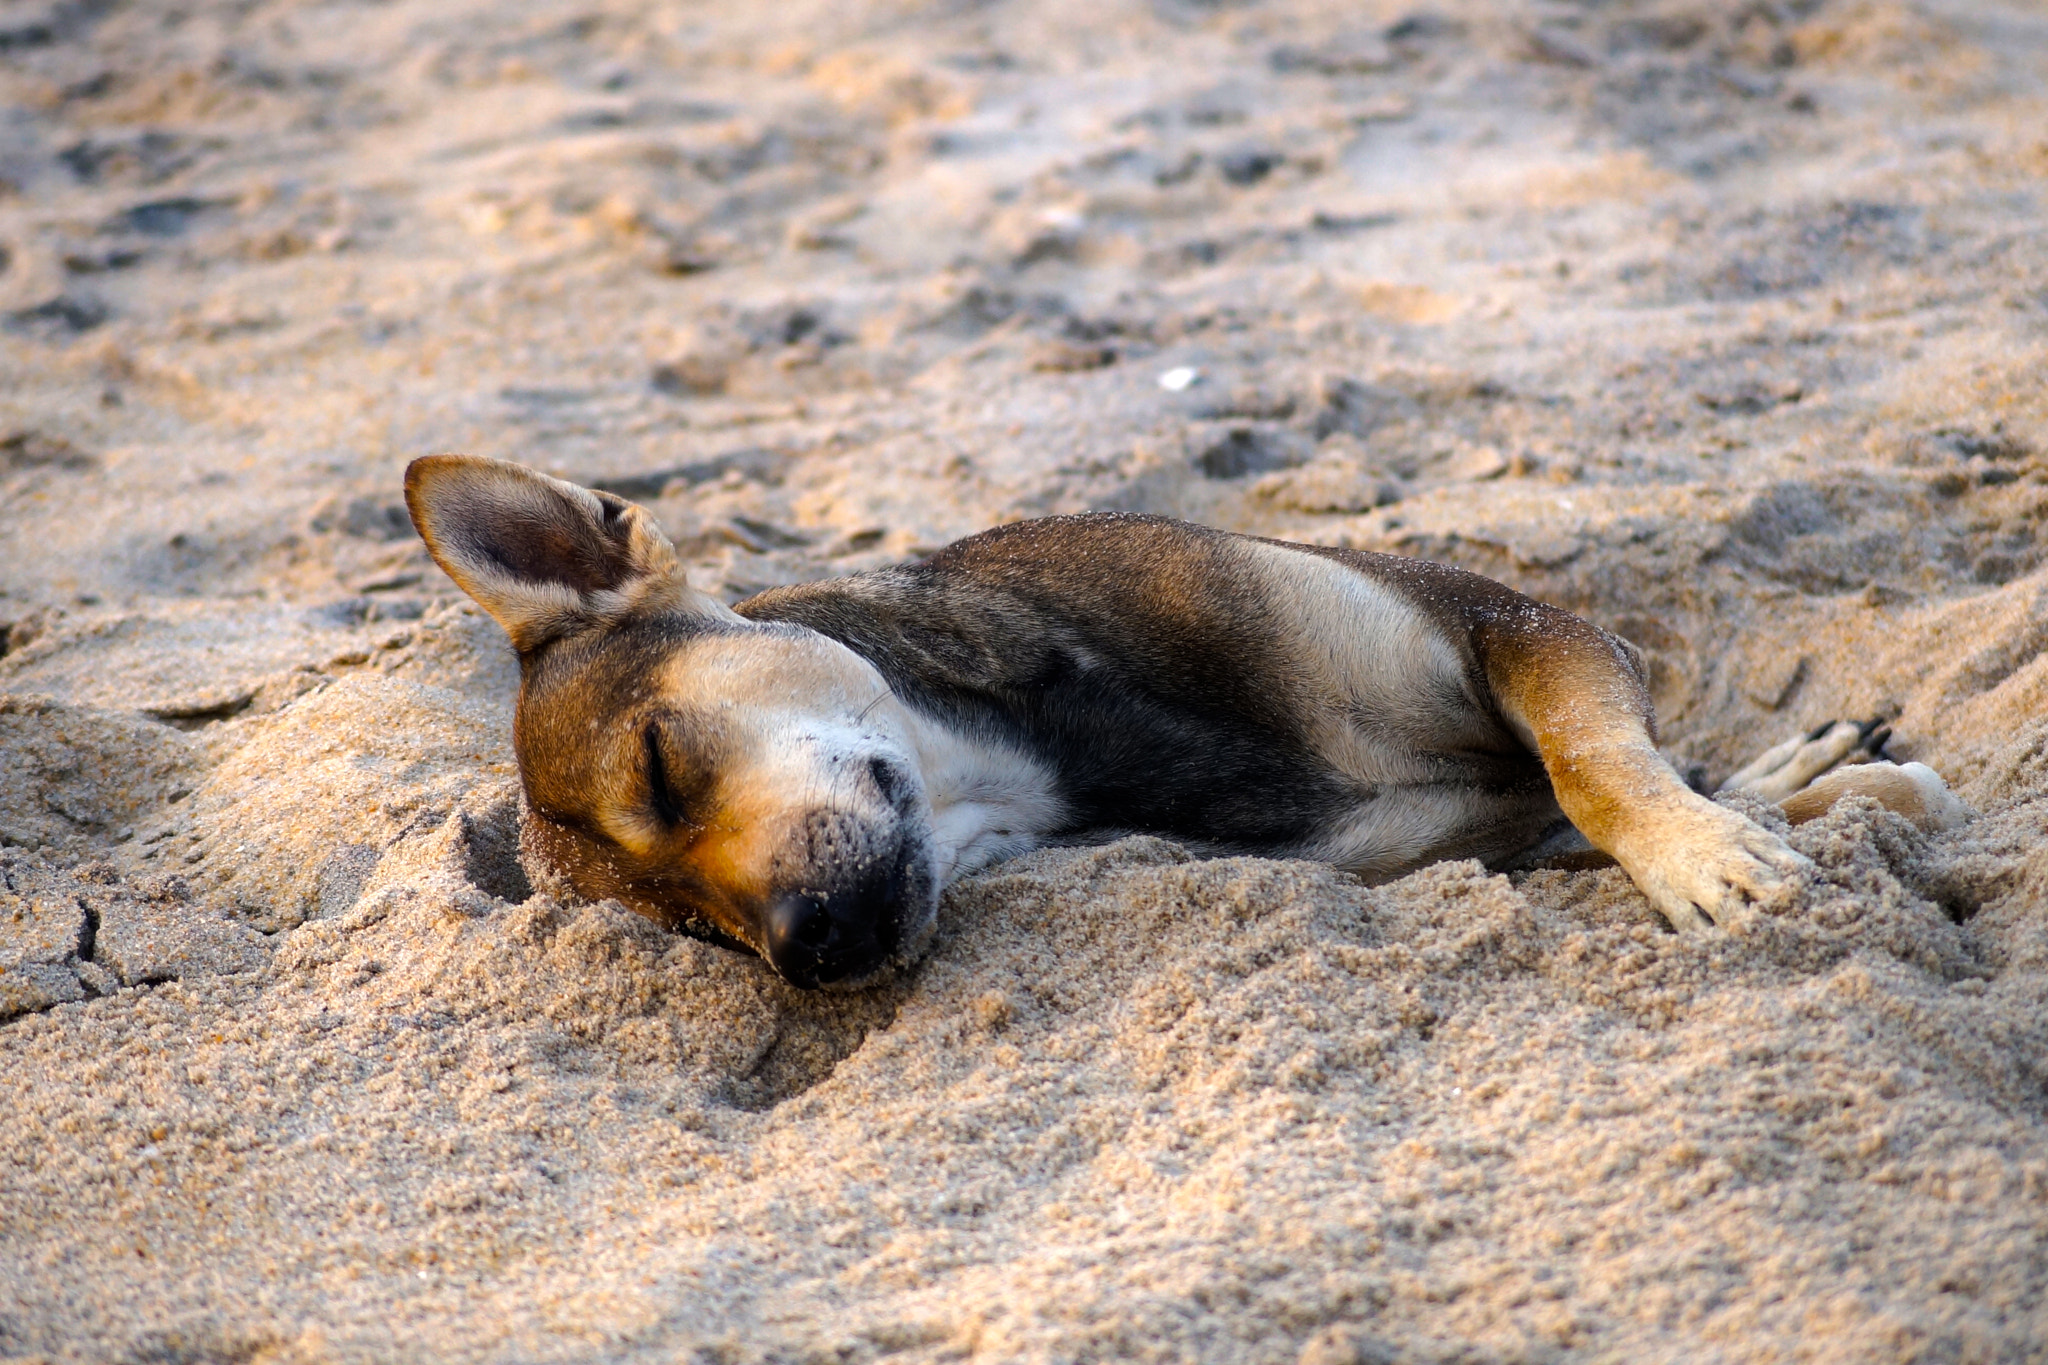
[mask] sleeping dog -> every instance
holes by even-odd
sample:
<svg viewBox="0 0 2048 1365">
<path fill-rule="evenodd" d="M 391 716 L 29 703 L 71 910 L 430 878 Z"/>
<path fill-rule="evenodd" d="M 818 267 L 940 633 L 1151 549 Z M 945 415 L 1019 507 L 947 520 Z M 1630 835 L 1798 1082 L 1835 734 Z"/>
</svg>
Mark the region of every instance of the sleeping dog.
<svg viewBox="0 0 2048 1365">
<path fill-rule="evenodd" d="M 915 565 L 763 592 L 730 608 L 690 588 L 652 516 L 629 502 L 498 461 L 433 455 L 407 469 L 406 502 L 433 559 L 508 632 L 522 669 L 513 736 L 526 796 L 522 844 L 589 898 L 615 898 L 657 922 L 751 948 L 799 986 L 854 985 L 921 954 L 947 883 L 1026 849 L 1120 832 L 1153 831 L 1207 852 L 1317 859 L 1379 881 L 1447 857 L 1511 866 L 1569 846 L 1610 855 L 1678 931 L 1736 926 L 1801 873 L 1805 861 L 1768 830 L 1692 791 L 1658 753 L 1642 663 L 1624 640 L 1480 576 L 1428 561 L 1251 538 L 1153 517 L 1105 513 L 1020 522 L 970 537 Z M 1870 727 L 1841 724 L 1776 749 L 1737 778 L 1806 819 L 1854 791 L 1930 827 L 1954 822 L 1962 807 L 1924 765 L 1842 761 L 1876 755 Z"/>
</svg>

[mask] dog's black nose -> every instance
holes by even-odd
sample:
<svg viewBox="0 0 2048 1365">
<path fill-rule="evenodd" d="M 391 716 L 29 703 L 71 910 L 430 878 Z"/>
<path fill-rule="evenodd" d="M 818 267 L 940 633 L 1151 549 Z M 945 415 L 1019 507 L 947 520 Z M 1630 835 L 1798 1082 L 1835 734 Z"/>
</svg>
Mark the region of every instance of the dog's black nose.
<svg viewBox="0 0 2048 1365">
<path fill-rule="evenodd" d="M 904 882 L 900 870 L 885 869 L 830 892 L 793 891 L 778 893 L 768 903 L 764 927 L 768 960 L 785 979 L 800 987 L 813 988 L 867 976 L 879 969 L 896 946 L 900 932 Z"/>
</svg>

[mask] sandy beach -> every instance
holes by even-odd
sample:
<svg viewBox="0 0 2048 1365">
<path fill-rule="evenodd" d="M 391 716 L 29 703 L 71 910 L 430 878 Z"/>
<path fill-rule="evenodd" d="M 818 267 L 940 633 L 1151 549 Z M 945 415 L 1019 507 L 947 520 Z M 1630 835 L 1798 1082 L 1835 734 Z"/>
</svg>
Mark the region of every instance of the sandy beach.
<svg viewBox="0 0 2048 1365">
<path fill-rule="evenodd" d="M 2031 0 L 1609 0 L 614 3 L 539 0 L 0 1 L 0 1362 L 1280 1362 L 1284 1365 L 2048 1361 L 2048 11 Z M 1458 861 L 1374 887 L 1315 864 L 1201 857 L 1153 837 L 1028 855 L 957 886 L 922 965 L 865 992 L 805 994 L 746 958 L 575 898 L 519 856 L 510 646 L 425 555 L 399 495 L 406 461 L 439 450 L 513 459 L 644 503 L 715 596 L 906 562 L 987 525 L 1085 508 L 1148 511 L 1283 538 L 1454 561 L 1590 617 L 1645 652 L 1668 754 L 1711 786 L 1763 747 L 1837 717 L 1889 719 L 1895 756 L 1934 765 L 1976 817 L 1934 836 L 1860 800 L 1787 834 L 1818 872 L 1750 933 L 1676 936 L 1619 871 L 1499 873 Z"/>
</svg>

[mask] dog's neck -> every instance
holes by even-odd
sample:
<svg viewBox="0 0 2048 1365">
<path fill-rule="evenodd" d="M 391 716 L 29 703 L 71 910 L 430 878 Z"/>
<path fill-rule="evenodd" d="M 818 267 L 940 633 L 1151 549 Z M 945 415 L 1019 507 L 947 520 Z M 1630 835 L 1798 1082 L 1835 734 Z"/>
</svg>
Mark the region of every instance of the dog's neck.
<svg viewBox="0 0 2048 1365">
<path fill-rule="evenodd" d="M 1065 803 L 1058 797 L 1055 775 L 1038 760 L 1012 745 L 966 733 L 920 714 L 914 707 L 901 707 L 904 728 L 920 770 L 932 813 L 937 872 L 942 886 L 982 868 L 1037 847 L 1066 821 Z"/>
</svg>

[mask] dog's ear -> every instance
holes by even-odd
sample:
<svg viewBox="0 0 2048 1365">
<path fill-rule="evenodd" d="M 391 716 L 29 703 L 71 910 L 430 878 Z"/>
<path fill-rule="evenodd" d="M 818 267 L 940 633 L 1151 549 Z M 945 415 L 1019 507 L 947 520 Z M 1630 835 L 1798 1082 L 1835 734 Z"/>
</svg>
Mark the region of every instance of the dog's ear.
<svg viewBox="0 0 2048 1365">
<path fill-rule="evenodd" d="M 673 549 L 646 511 L 614 495 L 590 490 L 511 463 L 460 455 L 436 455 L 413 460 L 406 471 L 405 497 L 413 522 L 436 562 L 504 627 L 517 650 L 525 653 L 568 631 L 604 624 L 639 609 L 716 613 L 724 608 L 686 586 Z"/>
</svg>

